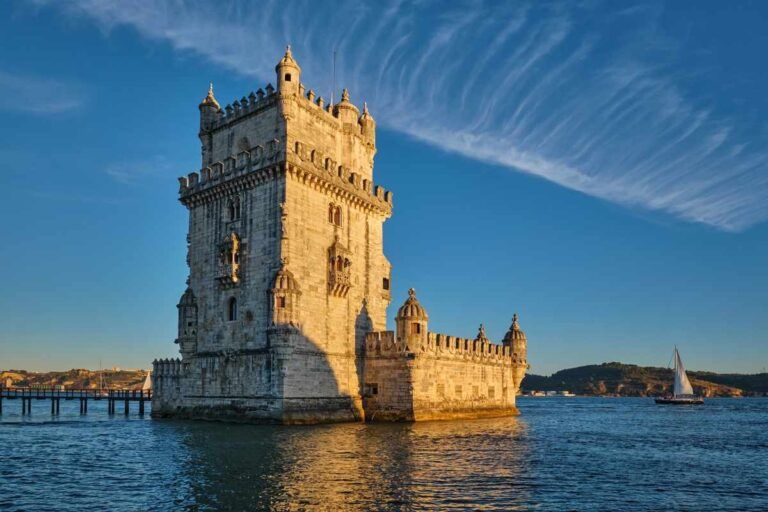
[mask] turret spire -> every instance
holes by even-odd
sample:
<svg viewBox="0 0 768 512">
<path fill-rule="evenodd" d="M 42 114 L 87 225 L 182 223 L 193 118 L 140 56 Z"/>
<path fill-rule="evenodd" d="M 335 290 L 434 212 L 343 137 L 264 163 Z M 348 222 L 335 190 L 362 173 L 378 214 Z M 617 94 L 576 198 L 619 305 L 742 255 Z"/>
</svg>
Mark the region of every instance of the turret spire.
<svg viewBox="0 0 768 512">
<path fill-rule="evenodd" d="M 199 105 L 201 108 L 206 106 L 210 106 L 215 107 L 218 111 L 220 108 L 220 106 L 214 95 L 213 83 L 212 80 L 209 84 L 208 92 L 206 96 Z"/>
<path fill-rule="evenodd" d="M 286 48 L 285 54 L 278 63 L 275 68 L 277 77 L 277 90 L 286 95 L 298 94 L 300 81 L 300 74 L 301 70 L 298 64 L 293 57 L 290 44 Z"/>
</svg>

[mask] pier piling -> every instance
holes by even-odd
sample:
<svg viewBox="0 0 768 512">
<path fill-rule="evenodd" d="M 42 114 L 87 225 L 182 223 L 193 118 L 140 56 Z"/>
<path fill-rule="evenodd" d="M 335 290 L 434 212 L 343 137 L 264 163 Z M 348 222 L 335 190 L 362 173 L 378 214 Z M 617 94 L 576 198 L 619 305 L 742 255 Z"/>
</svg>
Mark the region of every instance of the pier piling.
<svg viewBox="0 0 768 512">
<path fill-rule="evenodd" d="M 98 400 L 107 399 L 107 413 L 113 416 L 116 412 L 116 403 L 123 400 L 125 416 L 130 414 L 130 402 L 135 401 L 139 402 L 138 414 L 143 415 L 146 408 L 145 401 L 151 401 L 151 391 L 133 390 L 110 390 L 105 394 L 102 390 L 90 389 L 62 389 L 55 387 L 41 388 L 17 388 L 0 386 L 0 416 L 3 412 L 4 399 L 21 399 L 21 416 L 32 414 L 32 400 L 50 400 L 50 409 L 52 417 L 60 414 L 60 404 L 62 397 L 66 400 L 78 400 L 80 415 L 87 414 L 89 399 Z"/>
</svg>

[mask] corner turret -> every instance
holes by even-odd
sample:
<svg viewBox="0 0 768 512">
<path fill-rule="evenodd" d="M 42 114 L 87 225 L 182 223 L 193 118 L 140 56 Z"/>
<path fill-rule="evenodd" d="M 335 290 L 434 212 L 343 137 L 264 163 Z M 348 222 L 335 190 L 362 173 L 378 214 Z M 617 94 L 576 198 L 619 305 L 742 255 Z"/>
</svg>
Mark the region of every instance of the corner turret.
<svg viewBox="0 0 768 512">
<path fill-rule="evenodd" d="M 395 319 L 397 332 L 397 337 L 398 341 L 404 341 L 412 350 L 426 342 L 428 329 L 428 315 L 417 299 L 415 294 L 415 290 L 412 288 L 408 291 L 409 297 L 399 309 Z"/>
<path fill-rule="evenodd" d="M 211 82 L 206 96 L 199 105 L 200 115 L 200 132 L 207 131 L 217 118 L 221 109 L 219 104 L 214 95 L 213 87 L 213 83 Z"/>
<path fill-rule="evenodd" d="M 370 113 L 367 106 L 367 102 L 364 102 L 363 112 L 358 122 L 361 128 L 361 133 L 367 140 L 370 145 L 375 146 L 375 139 L 376 125 L 375 121 L 373 117 Z"/>
<path fill-rule="evenodd" d="M 301 293 L 300 289 L 292 272 L 287 269 L 287 262 L 283 260 L 280 268 L 276 274 L 274 279 L 272 288 L 270 289 L 271 301 L 270 307 L 271 311 L 271 325 L 277 325 L 285 324 L 299 326 L 299 300 Z"/>
<path fill-rule="evenodd" d="M 342 123 L 355 125 L 358 121 L 359 111 L 355 105 L 351 103 L 348 89 L 344 88 L 342 92 L 341 102 L 333 106 L 333 113 Z"/>
<path fill-rule="evenodd" d="M 178 310 L 178 336 L 175 341 L 179 346 L 182 356 L 189 356 L 195 352 L 197 343 L 198 311 L 197 301 L 192 289 L 188 287 L 181 297 L 177 306 Z"/>
<path fill-rule="evenodd" d="M 298 64 L 293 58 L 290 46 L 289 44 L 284 55 L 275 68 L 277 77 L 277 89 L 280 94 L 285 95 L 295 95 L 299 94 L 300 84 L 300 76 L 301 70 Z"/>
<path fill-rule="evenodd" d="M 503 345 L 506 347 L 511 347 L 513 358 L 521 362 L 525 362 L 527 355 L 527 339 L 525 333 L 520 328 L 518 320 L 518 316 L 515 312 L 513 316 L 512 323 L 508 331 L 503 338 Z"/>
</svg>

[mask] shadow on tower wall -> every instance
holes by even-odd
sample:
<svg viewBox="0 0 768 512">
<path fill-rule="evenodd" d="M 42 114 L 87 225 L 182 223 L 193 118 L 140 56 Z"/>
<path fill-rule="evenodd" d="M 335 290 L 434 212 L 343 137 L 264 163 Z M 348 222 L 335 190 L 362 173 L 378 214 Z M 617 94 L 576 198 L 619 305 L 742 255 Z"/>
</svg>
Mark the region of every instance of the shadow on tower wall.
<svg viewBox="0 0 768 512">
<path fill-rule="evenodd" d="M 279 323 L 266 328 L 266 345 L 260 348 L 199 352 L 184 365 L 180 365 L 177 372 L 156 372 L 153 416 L 247 422 L 305 424 L 358 421 L 364 421 L 362 398 L 365 335 L 371 329 L 372 323 L 364 301 L 355 318 L 354 347 L 348 347 L 344 352 L 333 352 L 306 334 L 299 325 L 292 323 Z"/>
</svg>

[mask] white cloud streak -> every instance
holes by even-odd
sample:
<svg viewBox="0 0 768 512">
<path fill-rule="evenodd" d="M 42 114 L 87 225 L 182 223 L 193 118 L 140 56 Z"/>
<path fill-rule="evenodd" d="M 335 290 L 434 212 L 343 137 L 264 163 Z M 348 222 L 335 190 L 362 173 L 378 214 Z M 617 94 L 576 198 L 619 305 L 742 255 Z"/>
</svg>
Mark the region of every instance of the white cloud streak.
<svg viewBox="0 0 768 512">
<path fill-rule="evenodd" d="M 80 88 L 72 84 L 53 79 L 0 71 L 0 110 L 24 112 L 39 115 L 54 115 L 78 109 L 82 106 L 84 99 Z"/>
<path fill-rule="evenodd" d="M 171 171 L 174 167 L 163 157 L 157 156 L 145 161 L 117 162 L 108 165 L 103 171 L 120 184 L 131 185 L 141 182 L 144 182 L 146 178 L 154 176 L 160 176 Z"/>
<path fill-rule="evenodd" d="M 639 6 L 630 10 L 603 4 L 598 9 L 570 4 L 521 3 L 513 6 L 475 0 L 449 4 L 430 0 L 368 4 L 345 0 L 323 6 L 315 2 L 230 2 L 160 1 L 112 2 L 97 0 L 74 0 L 63 3 L 37 0 L 36 4 L 52 4 L 72 15 L 91 19 L 106 32 L 121 26 L 131 27 L 147 39 L 166 42 L 181 53 L 192 52 L 239 73 L 273 81 L 273 68 L 286 42 L 292 42 L 307 84 L 326 97 L 330 87 L 329 58 L 335 48 L 339 55 L 338 84 L 366 97 L 380 123 L 450 151 L 536 175 L 566 187 L 623 205 L 660 211 L 727 231 L 741 231 L 768 218 L 768 153 L 765 142 L 747 140 L 737 120 L 718 114 L 709 106 L 700 105 L 675 79 L 674 41 L 656 29 L 656 9 Z M 596 13 L 605 21 L 594 27 Z"/>
</svg>

